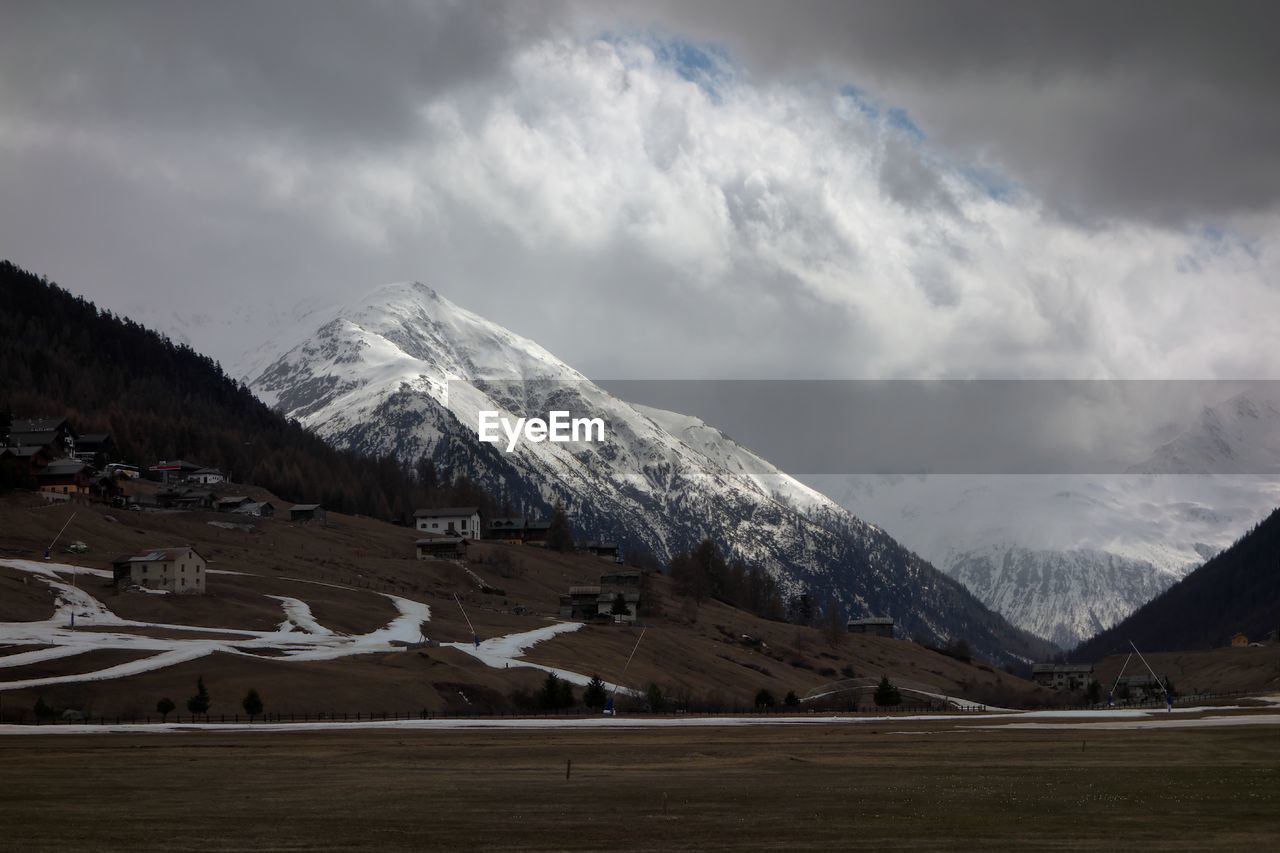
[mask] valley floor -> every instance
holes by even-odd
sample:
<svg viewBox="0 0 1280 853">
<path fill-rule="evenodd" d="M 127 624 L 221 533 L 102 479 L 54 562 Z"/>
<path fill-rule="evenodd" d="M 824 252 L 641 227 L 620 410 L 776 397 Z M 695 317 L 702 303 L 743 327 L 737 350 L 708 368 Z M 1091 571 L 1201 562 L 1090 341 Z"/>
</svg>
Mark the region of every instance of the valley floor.
<svg viewBox="0 0 1280 853">
<path fill-rule="evenodd" d="M 147 734 L 0 737 L 0 820 L 6 849 L 164 850 L 193 843 L 210 850 L 483 849 L 487 850 L 996 849 L 1120 849 L 1146 845 L 1179 849 L 1265 849 L 1280 833 L 1280 740 L 1248 727 L 1221 726 L 1152 730 L 982 728 L 984 718 L 971 722 L 896 720 L 849 725 L 635 729 L 424 730 Z"/>
</svg>

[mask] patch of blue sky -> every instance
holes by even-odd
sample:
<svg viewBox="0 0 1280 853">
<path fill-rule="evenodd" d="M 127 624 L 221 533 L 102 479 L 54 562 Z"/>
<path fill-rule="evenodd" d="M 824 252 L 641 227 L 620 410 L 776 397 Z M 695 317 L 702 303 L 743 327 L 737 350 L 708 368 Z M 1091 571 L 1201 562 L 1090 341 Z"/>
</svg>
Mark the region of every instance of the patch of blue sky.
<svg viewBox="0 0 1280 853">
<path fill-rule="evenodd" d="M 1007 204 L 1015 201 L 1022 191 L 1020 184 L 1004 175 L 992 169 L 970 164 L 958 167 L 957 171 L 965 179 L 993 200 Z"/>
<path fill-rule="evenodd" d="M 849 102 L 864 116 L 873 120 L 879 119 L 881 112 L 879 107 L 863 90 L 851 85 L 844 85 L 839 90 L 840 95 Z"/>
<path fill-rule="evenodd" d="M 642 34 L 624 34 L 605 32 L 596 37 L 609 44 L 642 43 L 649 47 L 658 63 L 672 70 L 683 79 L 693 83 L 703 90 L 714 103 L 720 103 L 722 99 L 720 90 L 737 72 L 725 49 L 706 43 L 697 43 L 650 31 Z"/>
<path fill-rule="evenodd" d="M 905 110 L 896 107 L 888 109 L 884 116 L 889 126 L 901 131 L 918 141 L 922 141 L 926 138 L 924 133 L 911 119 Z"/>
</svg>

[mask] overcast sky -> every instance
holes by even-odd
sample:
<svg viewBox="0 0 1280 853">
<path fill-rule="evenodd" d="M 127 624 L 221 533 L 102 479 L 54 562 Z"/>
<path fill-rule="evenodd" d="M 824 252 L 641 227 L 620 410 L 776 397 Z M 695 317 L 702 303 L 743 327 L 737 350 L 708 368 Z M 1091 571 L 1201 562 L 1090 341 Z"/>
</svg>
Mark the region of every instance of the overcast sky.
<svg viewBox="0 0 1280 853">
<path fill-rule="evenodd" d="M 262 343 L 279 311 L 351 298 L 383 282 L 414 279 L 540 343 L 588 375 L 601 378 L 973 377 L 1280 378 L 1280 96 L 1280 3 L 772 2 L 570 3 L 134 2 L 0 3 L 0 254 L 104 305 L 191 335 L 224 362 Z"/>
</svg>

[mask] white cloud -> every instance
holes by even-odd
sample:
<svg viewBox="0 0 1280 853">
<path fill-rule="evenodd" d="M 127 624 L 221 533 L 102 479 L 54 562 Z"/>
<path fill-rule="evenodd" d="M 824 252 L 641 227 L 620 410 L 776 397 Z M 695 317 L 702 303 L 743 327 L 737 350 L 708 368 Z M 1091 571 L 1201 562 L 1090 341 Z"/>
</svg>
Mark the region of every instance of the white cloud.
<svg viewBox="0 0 1280 853">
<path fill-rule="evenodd" d="M 1024 189 L 993 197 L 977 168 L 903 130 L 888 115 L 818 82 L 757 81 L 722 60 L 704 77 L 687 80 L 650 38 L 587 40 L 542 37 L 510 52 L 502 71 L 466 85 L 424 89 L 396 137 L 376 146 L 301 144 L 297 136 L 237 127 L 224 135 L 105 120 L 68 134 L 65 115 L 20 114 L 0 125 L 0 192 L 30 201 L 48 191 L 45 207 L 0 215 L 3 254 L 58 277 L 115 307 L 138 303 L 140 276 L 156 294 L 180 286 L 193 309 L 208 311 L 269 296 L 285 303 L 317 292 L 329 298 L 390 279 L 417 278 L 534 339 L 593 376 L 872 377 L 977 376 L 1112 377 L 1267 377 L 1280 375 L 1280 353 L 1267 345 L 1280 300 L 1274 240 L 1245 244 L 1228 236 L 1126 222 L 1091 228 L 1063 221 Z M 75 202 L 106 214 L 112 204 L 135 211 L 110 223 L 119 251 L 66 265 L 58 252 L 94 222 L 61 215 Z M 57 197 L 54 188 L 22 177 L 32 166 L 47 170 L 62 157 L 112 187 L 112 197 Z M 259 344 L 248 328 L 204 343 L 223 357 Z M 19 237 L 61 229 L 65 239 L 24 242 Z M 130 253 L 143 239 L 167 251 Z M 1261 214 L 1254 233 L 1279 233 Z"/>
</svg>

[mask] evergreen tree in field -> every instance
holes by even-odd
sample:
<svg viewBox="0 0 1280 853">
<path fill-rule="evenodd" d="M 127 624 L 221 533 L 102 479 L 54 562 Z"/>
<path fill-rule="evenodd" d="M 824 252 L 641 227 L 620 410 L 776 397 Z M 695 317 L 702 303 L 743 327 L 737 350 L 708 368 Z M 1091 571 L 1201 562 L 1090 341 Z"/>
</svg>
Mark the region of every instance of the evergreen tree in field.
<svg viewBox="0 0 1280 853">
<path fill-rule="evenodd" d="M 187 710 L 194 715 L 203 714 L 207 714 L 210 706 L 210 697 L 201 675 L 197 682 L 197 693 L 187 700 Z"/>
<path fill-rule="evenodd" d="M 621 591 L 615 594 L 611 607 L 611 615 L 616 616 L 625 616 L 632 614 L 626 602 L 624 594 Z"/>
<path fill-rule="evenodd" d="M 7 446 L 12 426 L 12 412 L 7 404 L 0 406 L 0 447 Z"/>
<path fill-rule="evenodd" d="M 547 547 L 554 551 L 565 552 L 572 551 L 574 546 L 573 533 L 571 525 L 562 504 L 557 504 L 554 511 L 547 534 Z"/>
<path fill-rule="evenodd" d="M 263 703 L 258 693 L 255 688 L 251 688 L 242 701 L 242 706 L 251 719 L 259 715 L 263 712 Z"/>
<path fill-rule="evenodd" d="M 538 706 L 544 711 L 555 711 L 563 706 L 564 696 L 564 689 L 562 684 L 568 684 L 567 681 L 563 681 L 553 672 L 548 672 L 547 680 L 543 681 L 543 688 L 538 693 Z"/>
<path fill-rule="evenodd" d="M 564 709 L 575 707 L 576 702 L 572 685 L 567 679 L 560 679 L 559 684 L 559 696 L 558 707 Z"/>
<path fill-rule="evenodd" d="M 784 698 L 784 705 L 793 708 L 799 706 L 800 702 L 798 697 L 795 692 L 791 689 Z"/>
<path fill-rule="evenodd" d="M 167 721 L 167 715 L 175 710 L 176 706 L 172 699 L 168 697 L 162 697 L 157 703 L 156 710 L 162 717 L 162 721 Z"/>
<path fill-rule="evenodd" d="M 1100 704 L 1101 696 L 1101 689 L 1097 680 L 1090 680 L 1086 693 L 1086 697 L 1089 704 L 1094 705 Z"/>
<path fill-rule="evenodd" d="M 37 719 L 48 719 L 54 717 L 54 711 L 45 701 L 42 695 L 37 698 L 33 708 L 34 713 Z"/>
<path fill-rule="evenodd" d="M 601 709 L 606 705 L 608 697 L 607 690 L 603 681 L 598 676 L 593 675 L 591 681 L 585 689 L 583 695 L 583 703 L 586 707 L 594 709 Z"/>
<path fill-rule="evenodd" d="M 758 708 L 772 708 L 776 705 L 776 701 L 772 693 L 766 688 L 761 688 L 757 693 L 755 697 L 755 706 Z"/>
<path fill-rule="evenodd" d="M 650 683 L 646 691 L 646 695 L 650 711 L 657 713 L 665 710 L 666 705 L 666 701 L 662 691 L 656 683 Z"/>
<path fill-rule="evenodd" d="M 901 703 L 901 696 L 899 691 L 890 681 L 886 675 L 883 675 L 881 681 L 877 687 L 874 694 L 874 701 L 877 706 L 885 707 L 897 705 Z"/>
</svg>

